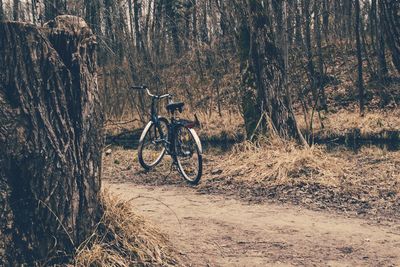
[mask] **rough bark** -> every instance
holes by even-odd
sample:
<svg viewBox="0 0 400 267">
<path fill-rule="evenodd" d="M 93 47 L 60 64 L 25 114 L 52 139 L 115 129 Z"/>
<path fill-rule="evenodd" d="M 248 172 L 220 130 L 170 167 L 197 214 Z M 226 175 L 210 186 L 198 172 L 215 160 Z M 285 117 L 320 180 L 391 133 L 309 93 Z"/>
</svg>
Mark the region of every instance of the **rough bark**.
<svg viewBox="0 0 400 267">
<path fill-rule="evenodd" d="M 30 24 L 16 23 L 0 23 L 0 89 L 0 208 L 0 265 L 15 265 L 25 263 L 29 266 L 36 264 L 49 264 L 62 262 L 72 254 L 74 250 L 92 231 L 101 214 L 99 202 L 102 136 L 102 117 L 97 88 L 95 37 L 82 19 L 70 16 L 61 16 L 47 24 L 46 29 L 39 29 Z"/>
<path fill-rule="evenodd" d="M 241 47 L 242 67 L 242 105 L 248 137 L 251 137 L 256 131 L 267 132 L 265 131 L 274 132 L 284 138 L 300 138 L 297 124 L 292 109 L 292 104 L 290 100 L 290 93 L 284 87 L 284 63 L 281 50 L 276 45 L 273 35 L 269 30 L 268 19 L 265 14 L 261 1 L 253 0 L 247 0 L 248 16 L 248 22 L 245 18 L 242 27 Z"/>
</svg>

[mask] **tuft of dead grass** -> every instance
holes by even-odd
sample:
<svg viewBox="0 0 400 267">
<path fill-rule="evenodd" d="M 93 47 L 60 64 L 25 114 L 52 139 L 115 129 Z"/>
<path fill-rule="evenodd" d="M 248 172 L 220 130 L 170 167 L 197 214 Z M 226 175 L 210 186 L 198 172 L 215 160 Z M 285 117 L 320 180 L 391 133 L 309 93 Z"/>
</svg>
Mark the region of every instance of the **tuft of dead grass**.
<svg viewBox="0 0 400 267">
<path fill-rule="evenodd" d="M 167 237 L 161 233 L 147 221 L 133 210 L 129 201 L 123 201 L 105 191 L 102 197 L 102 204 L 104 208 L 104 214 L 95 231 L 90 238 L 79 247 L 75 259 L 75 266 L 116 266 L 120 267 L 131 266 L 183 266 Z"/>
<path fill-rule="evenodd" d="M 314 146 L 310 148 L 303 148 L 292 142 L 275 139 L 270 141 L 265 141 L 255 144 L 248 142 L 241 143 L 235 146 L 231 155 L 220 167 L 226 170 L 225 175 L 234 177 L 238 177 L 250 181 L 267 182 L 273 185 L 286 184 L 289 182 L 297 180 L 319 182 L 335 187 L 339 186 L 340 178 L 350 173 L 351 166 L 343 159 L 333 157 L 326 153 L 322 146 Z"/>
</svg>

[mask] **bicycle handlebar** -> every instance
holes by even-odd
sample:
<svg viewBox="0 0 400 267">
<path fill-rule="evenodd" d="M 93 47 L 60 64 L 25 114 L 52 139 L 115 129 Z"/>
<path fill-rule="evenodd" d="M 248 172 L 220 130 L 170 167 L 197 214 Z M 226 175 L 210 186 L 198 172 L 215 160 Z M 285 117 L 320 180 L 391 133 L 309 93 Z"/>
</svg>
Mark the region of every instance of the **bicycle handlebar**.
<svg viewBox="0 0 400 267">
<path fill-rule="evenodd" d="M 141 85 L 143 86 L 132 86 L 131 89 L 136 90 L 146 90 L 147 93 L 150 97 L 161 100 L 162 99 L 169 97 L 170 97 L 174 96 L 172 94 L 156 95 L 152 94 L 146 85 Z"/>
<path fill-rule="evenodd" d="M 145 85 L 141 85 L 143 86 L 132 86 L 131 89 L 138 90 L 142 90 L 147 89 L 149 88 Z"/>
</svg>

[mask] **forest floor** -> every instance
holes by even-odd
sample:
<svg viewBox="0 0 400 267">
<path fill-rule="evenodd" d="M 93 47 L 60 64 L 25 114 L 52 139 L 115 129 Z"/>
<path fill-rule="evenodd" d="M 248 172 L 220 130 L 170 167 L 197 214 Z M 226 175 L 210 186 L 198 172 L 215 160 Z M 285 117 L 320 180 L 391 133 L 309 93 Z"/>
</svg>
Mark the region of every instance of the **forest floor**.
<svg viewBox="0 0 400 267">
<path fill-rule="evenodd" d="M 135 150 L 112 148 L 112 154 L 104 157 L 103 179 L 105 187 L 110 187 L 112 192 L 127 200 L 132 199 L 133 206 L 158 225 L 161 230 L 168 234 L 185 259 L 194 266 L 214 266 L 317 265 L 342 266 L 398 266 L 400 262 L 400 229 L 399 225 L 400 203 L 400 183 L 398 169 L 400 165 L 400 152 L 372 147 L 363 148 L 357 151 L 349 151 L 345 149 L 329 150 L 318 146 L 312 149 L 301 149 L 292 144 L 269 144 L 260 148 L 244 143 L 225 151 L 218 149 L 208 149 L 204 156 L 204 174 L 199 187 L 189 187 L 170 166 L 171 162 L 168 156 L 155 171 L 144 172 L 137 163 L 137 156 Z"/>
<path fill-rule="evenodd" d="M 130 200 L 135 209 L 156 224 L 170 239 L 188 266 L 344 266 L 398 266 L 400 262 L 400 227 L 394 222 L 381 221 L 380 223 L 326 212 L 319 212 L 303 209 L 299 206 L 267 203 L 253 204 L 218 195 L 200 194 L 190 188 L 144 186 L 126 182 L 122 183 L 112 183 L 106 182 L 105 186 L 122 199 Z"/>
</svg>

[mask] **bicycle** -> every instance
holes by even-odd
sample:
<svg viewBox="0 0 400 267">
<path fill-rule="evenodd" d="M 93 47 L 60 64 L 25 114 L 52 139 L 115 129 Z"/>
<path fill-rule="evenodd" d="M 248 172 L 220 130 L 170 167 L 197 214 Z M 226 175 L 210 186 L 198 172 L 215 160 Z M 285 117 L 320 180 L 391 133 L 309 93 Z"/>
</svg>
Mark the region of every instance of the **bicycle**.
<svg viewBox="0 0 400 267">
<path fill-rule="evenodd" d="M 189 184 L 195 185 L 199 183 L 202 175 L 202 147 L 201 142 L 196 132 L 193 128 L 200 125 L 196 115 L 195 116 L 195 121 L 191 121 L 177 118 L 176 113 L 178 112 L 182 113 L 185 104 L 182 102 L 173 102 L 173 94 L 156 95 L 152 94 L 147 86 L 134 86 L 130 89 L 139 90 L 146 90 L 147 94 L 152 98 L 150 114 L 150 120 L 144 129 L 139 140 L 138 153 L 138 159 L 141 166 L 147 171 L 151 170 L 159 164 L 166 154 L 170 155 L 173 161 L 173 165 L 177 166 L 180 174 Z M 170 120 L 164 117 L 158 115 L 157 104 L 159 100 L 168 99 L 167 110 L 170 115 Z"/>
</svg>

